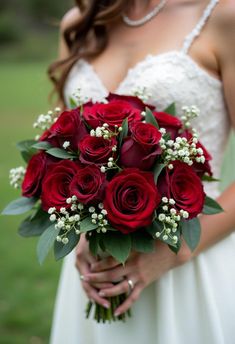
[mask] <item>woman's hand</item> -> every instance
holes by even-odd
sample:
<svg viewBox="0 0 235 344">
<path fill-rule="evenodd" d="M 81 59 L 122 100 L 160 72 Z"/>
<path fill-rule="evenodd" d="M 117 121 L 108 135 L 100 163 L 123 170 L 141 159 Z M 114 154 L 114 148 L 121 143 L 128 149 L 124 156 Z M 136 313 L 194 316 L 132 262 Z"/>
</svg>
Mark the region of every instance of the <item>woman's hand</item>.
<svg viewBox="0 0 235 344">
<path fill-rule="evenodd" d="M 156 250 L 152 253 L 141 253 L 133 252 L 126 262 L 125 267 L 116 261 L 111 257 L 98 261 L 92 261 L 90 272 L 84 276 L 88 283 L 99 286 L 100 290 L 98 294 L 101 297 L 109 297 L 125 293 L 129 293 L 129 295 L 123 304 L 116 309 L 115 314 L 117 316 L 127 311 L 138 298 L 145 287 L 146 287 L 154 281 L 158 279 L 167 271 L 188 261 L 191 256 L 191 254 L 185 243 L 177 255 L 170 250 L 167 245 L 159 241 L 157 241 L 155 245 Z M 104 286 L 101 287 L 101 283 L 111 283 L 115 281 L 120 281 L 119 283 L 108 287 Z M 128 284 L 128 280 L 131 280 L 134 286 L 133 290 L 130 290 L 130 281 Z"/>
<path fill-rule="evenodd" d="M 112 283 L 102 282 L 97 282 L 91 283 L 86 281 L 86 276 L 91 273 L 91 265 L 96 263 L 97 259 L 90 253 L 89 249 L 89 245 L 84 235 L 82 235 L 76 250 L 76 266 L 80 274 L 82 286 L 87 295 L 89 299 L 94 301 L 98 303 L 108 309 L 110 305 L 108 301 L 97 292 L 101 289 L 110 288 L 114 285 Z"/>
</svg>

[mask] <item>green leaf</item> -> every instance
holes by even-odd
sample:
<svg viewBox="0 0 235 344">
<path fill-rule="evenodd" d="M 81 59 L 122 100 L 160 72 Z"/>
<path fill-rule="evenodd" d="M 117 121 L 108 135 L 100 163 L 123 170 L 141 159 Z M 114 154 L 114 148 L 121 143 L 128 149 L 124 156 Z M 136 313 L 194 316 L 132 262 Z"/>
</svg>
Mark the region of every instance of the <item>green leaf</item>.
<svg viewBox="0 0 235 344">
<path fill-rule="evenodd" d="M 135 232 L 131 234 L 132 242 L 132 248 L 138 252 L 149 253 L 154 251 L 154 241 L 152 237 L 143 232 Z"/>
<path fill-rule="evenodd" d="M 164 111 L 164 112 L 173 116 L 176 116 L 176 107 L 174 102 L 168 106 Z"/>
<path fill-rule="evenodd" d="M 51 226 L 46 229 L 40 237 L 37 247 L 37 253 L 38 259 L 40 264 L 42 264 L 49 252 L 55 241 L 57 236 L 58 236 L 60 230 L 59 228 L 55 228 L 55 224 L 52 224 Z"/>
<path fill-rule="evenodd" d="M 72 251 L 79 241 L 80 237 L 80 235 L 77 235 L 74 230 L 72 230 L 68 233 L 67 237 L 69 241 L 67 244 L 62 244 L 64 243 L 55 241 L 54 244 L 54 255 L 56 260 L 58 260 L 64 257 L 70 253 Z"/>
<path fill-rule="evenodd" d="M 103 239 L 103 243 L 105 247 L 105 250 L 118 261 L 124 264 L 128 257 L 130 253 L 131 247 L 131 239 L 130 235 L 126 235 L 119 232 L 108 232 L 104 235 Z"/>
<path fill-rule="evenodd" d="M 122 125 L 122 131 L 120 132 L 119 139 L 119 146 L 121 146 L 123 140 L 128 134 L 128 118 L 125 118 L 123 121 L 121 127 Z"/>
<path fill-rule="evenodd" d="M 91 218 L 90 217 L 86 217 L 85 219 L 81 221 L 80 227 L 80 231 L 81 233 L 85 233 L 87 232 L 95 229 L 98 228 L 98 224 L 94 224 L 91 222 Z"/>
<path fill-rule="evenodd" d="M 146 228 L 147 232 L 151 235 L 152 235 L 152 237 L 156 238 L 156 232 L 161 232 L 163 228 L 162 225 L 162 223 L 156 220 L 154 220 L 152 224 Z"/>
<path fill-rule="evenodd" d="M 182 235 L 191 251 L 193 251 L 199 243 L 201 230 L 200 222 L 199 222 L 198 218 L 192 218 L 194 219 L 182 221 Z"/>
<path fill-rule="evenodd" d="M 145 119 L 146 123 L 152 124 L 153 125 L 157 128 L 159 129 L 159 126 L 157 121 L 152 112 L 149 108 L 146 107 L 145 111 L 146 113 Z"/>
<path fill-rule="evenodd" d="M 69 159 L 78 158 L 78 156 L 70 153 L 63 149 L 59 148 L 52 148 L 46 151 L 46 152 L 51 155 L 57 158 L 64 159 Z"/>
<path fill-rule="evenodd" d="M 155 184 L 157 183 L 158 179 L 159 176 L 162 171 L 166 166 L 165 164 L 161 164 L 157 163 L 154 167 L 153 169 L 154 177 Z"/>
<path fill-rule="evenodd" d="M 211 182 L 220 182 L 220 179 L 213 178 L 212 176 L 207 175 L 203 175 L 202 177 L 202 181 Z"/>
<path fill-rule="evenodd" d="M 78 106 L 75 100 L 71 97 L 69 99 L 69 104 L 71 109 L 77 108 Z"/>
<path fill-rule="evenodd" d="M 20 151 L 23 158 L 27 163 L 31 158 L 32 156 L 37 153 L 37 150 L 34 148 L 31 147 L 37 142 L 34 140 L 25 140 L 20 142 L 16 145 L 19 150 Z"/>
<path fill-rule="evenodd" d="M 205 201 L 202 213 L 209 215 L 216 214 L 220 213 L 224 211 L 222 207 L 214 200 L 211 198 L 207 196 L 205 197 Z"/>
<path fill-rule="evenodd" d="M 88 237 L 89 244 L 89 248 L 91 252 L 94 256 L 97 256 L 100 249 L 99 242 L 99 234 L 96 232 L 92 232 L 92 235 Z"/>
<path fill-rule="evenodd" d="M 51 222 L 50 222 L 48 213 L 43 211 L 40 207 L 36 213 L 33 217 L 31 215 L 24 220 L 20 225 L 18 231 L 19 234 L 24 237 L 28 237 L 39 236 L 50 226 Z"/>
<path fill-rule="evenodd" d="M 32 145 L 31 147 L 39 150 L 50 150 L 48 149 L 52 148 L 52 146 L 49 142 L 43 141 L 39 141 L 41 142 L 38 142 Z"/>
<path fill-rule="evenodd" d="M 17 215 L 22 214 L 32 209 L 37 200 L 36 198 L 32 197 L 33 198 L 22 197 L 20 198 L 15 200 L 8 204 L 2 212 L 2 215 Z"/>
</svg>

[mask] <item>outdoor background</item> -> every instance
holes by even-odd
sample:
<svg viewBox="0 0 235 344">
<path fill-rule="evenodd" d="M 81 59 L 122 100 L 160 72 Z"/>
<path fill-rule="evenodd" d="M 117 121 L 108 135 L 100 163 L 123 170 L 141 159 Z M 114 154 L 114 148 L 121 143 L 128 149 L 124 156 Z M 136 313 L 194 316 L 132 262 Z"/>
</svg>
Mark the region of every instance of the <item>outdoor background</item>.
<svg viewBox="0 0 235 344">
<path fill-rule="evenodd" d="M 0 0 L 0 7 L 0 161 L 0 210 L 10 201 L 19 196 L 18 192 L 11 189 L 8 183 L 8 172 L 10 168 L 21 165 L 22 161 L 15 146 L 18 141 L 34 137 L 36 133 L 32 126 L 38 114 L 45 112 L 51 108 L 47 98 L 51 88 L 46 73 L 47 66 L 56 58 L 57 53 L 58 31 L 58 24 L 61 17 L 72 5 L 73 0 Z M 36 239 L 23 239 L 17 235 L 17 227 L 21 219 L 19 216 L 13 217 L 0 216 L 0 344 L 37 344 L 48 343 L 53 307 L 61 263 L 54 261 L 52 255 L 40 268 L 36 256 Z M 235 141 L 233 137 L 233 143 L 229 146 L 225 161 L 222 181 L 224 185 L 234 177 L 235 165 Z"/>
</svg>

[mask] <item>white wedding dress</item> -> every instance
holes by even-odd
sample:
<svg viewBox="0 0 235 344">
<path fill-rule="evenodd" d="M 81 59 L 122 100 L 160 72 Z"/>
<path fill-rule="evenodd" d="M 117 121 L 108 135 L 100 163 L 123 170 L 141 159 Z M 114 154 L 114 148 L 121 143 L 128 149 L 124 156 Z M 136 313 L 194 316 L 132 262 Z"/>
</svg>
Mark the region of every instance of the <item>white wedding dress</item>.
<svg viewBox="0 0 235 344">
<path fill-rule="evenodd" d="M 92 319 L 86 320 L 84 312 L 87 300 L 80 283 L 78 273 L 75 267 L 75 259 L 74 252 L 65 258 L 58 291 L 51 337 L 51 344 L 170 344 L 235 344 L 235 235 L 231 234 L 227 237 L 186 264 L 168 272 L 162 278 L 145 289 L 133 307 L 133 316 L 126 323 L 98 324 Z M 212 0 L 204 12 L 197 26 L 186 38 L 180 51 L 172 51 L 157 55 L 149 55 L 131 69 L 118 87 L 115 93 L 124 94 L 130 94 L 138 85 L 145 86 L 152 95 L 148 102 L 154 104 L 159 109 L 163 109 L 175 100 L 179 113 L 183 105 L 197 105 L 201 110 L 201 116 L 194 123 L 200 134 L 201 140 L 213 156 L 212 166 L 215 177 L 219 176 L 225 146 L 229 132 L 230 124 L 224 100 L 222 83 L 203 69 L 188 55 L 188 51 L 195 38 L 199 35 L 207 19 L 218 1 Z M 79 60 L 70 72 L 65 89 L 67 100 L 79 86 L 83 94 L 97 100 L 103 98 L 108 92 L 90 64 L 84 60 Z M 213 197 L 219 196 L 218 185 L 212 183 L 206 187 L 206 191 Z"/>
</svg>

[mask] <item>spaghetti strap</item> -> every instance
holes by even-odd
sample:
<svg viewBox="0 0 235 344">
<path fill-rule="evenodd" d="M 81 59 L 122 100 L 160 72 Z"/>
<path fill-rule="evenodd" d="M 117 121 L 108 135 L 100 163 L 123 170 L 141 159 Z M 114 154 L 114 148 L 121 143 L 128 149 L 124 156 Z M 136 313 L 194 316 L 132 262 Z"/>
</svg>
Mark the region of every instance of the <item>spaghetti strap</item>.
<svg viewBox="0 0 235 344">
<path fill-rule="evenodd" d="M 211 0 L 205 9 L 199 21 L 192 31 L 188 34 L 184 40 L 183 46 L 182 47 L 182 51 L 186 54 L 187 54 L 195 38 L 199 36 L 203 28 L 211 14 L 216 5 L 219 3 L 219 0 Z"/>
</svg>

